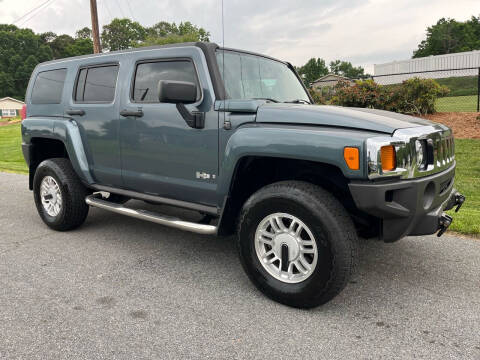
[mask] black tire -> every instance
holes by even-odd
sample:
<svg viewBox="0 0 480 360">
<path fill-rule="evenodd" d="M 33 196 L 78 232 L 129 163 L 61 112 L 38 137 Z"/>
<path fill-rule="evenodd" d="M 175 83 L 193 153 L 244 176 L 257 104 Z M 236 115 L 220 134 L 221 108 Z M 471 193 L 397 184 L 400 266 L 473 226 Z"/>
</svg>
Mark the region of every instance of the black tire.
<svg viewBox="0 0 480 360">
<path fill-rule="evenodd" d="M 309 183 L 297 181 L 286 181 L 272 184 L 261 189 L 252 195 L 243 206 L 239 220 L 237 245 L 242 266 L 253 283 L 266 295 L 272 299 L 289 306 L 301 308 L 311 308 L 326 303 L 337 295 L 345 288 L 356 265 L 358 250 L 358 238 L 352 220 L 340 202 L 328 192 L 321 188 Z M 256 253 L 254 240 L 257 227 L 266 216 L 278 212 L 282 212 L 290 214 L 298 218 L 309 227 L 315 238 L 318 251 L 318 260 L 311 275 L 303 281 L 296 283 L 288 283 L 278 280 L 268 273 L 261 263 Z"/>
<path fill-rule="evenodd" d="M 34 198 L 38 213 L 46 225 L 55 230 L 60 231 L 65 231 L 74 229 L 83 224 L 88 214 L 89 207 L 85 202 L 85 198 L 90 192 L 81 182 L 75 172 L 69 160 L 64 158 L 53 158 L 44 161 L 37 167 L 34 178 L 33 185 Z M 59 212 L 56 216 L 49 215 L 42 204 L 40 192 L 40 187 L 43 179 L 49 175 L 55 180 L 59 187 L 62 198 L 62 205 Z"/>
</svg>

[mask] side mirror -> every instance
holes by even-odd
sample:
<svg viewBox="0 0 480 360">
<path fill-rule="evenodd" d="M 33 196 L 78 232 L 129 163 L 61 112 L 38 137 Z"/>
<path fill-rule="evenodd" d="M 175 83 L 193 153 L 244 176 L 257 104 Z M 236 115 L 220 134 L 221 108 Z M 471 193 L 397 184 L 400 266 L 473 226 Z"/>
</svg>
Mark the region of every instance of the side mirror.
<svg viewBox="0 0 480 360">
<path fill-rule="evenodd" d="M 186 107 L 185 104 L 193 103 L 197 101 L 197 87 L 194 83 L 188 82 L 164 80 L 160 80 L 158 84 L 158 95 L 160 103 L 171 103 L 176 104 L 177 109 L 187 124 L 191 127 L 197 129 L 202 129 L 205 125 L 205 114 L 201 112 L 195 112 L 191 113 Z"/>
<path fill-rule="evenodd" d="M 172 103 L 177 104 L 181 103 L 183 104 L 194 103 L 197 99 L 197 86 L 193 83 L 180 81 L 160 80 L 158 84 L 158 93 L 159 101 L 163 103 Z"/>
</svg>

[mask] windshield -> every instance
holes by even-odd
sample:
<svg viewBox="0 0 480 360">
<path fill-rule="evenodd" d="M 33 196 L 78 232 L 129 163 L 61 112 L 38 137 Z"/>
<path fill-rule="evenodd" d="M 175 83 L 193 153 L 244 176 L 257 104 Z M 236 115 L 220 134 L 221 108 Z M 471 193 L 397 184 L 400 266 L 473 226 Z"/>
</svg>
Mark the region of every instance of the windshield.
<svg viewBox="0 0 480 360">
<path fill-rule="evenodd" d="M 284 63 L 259 56 L 232 51 L 224 50 L 219 50 L 216 52 L 217 60 L 224 83 L 228 98 L 233 99 L 268 99 L 279 102 L 311 102 L 303 86 L 293 71 Z"/>
</svg>

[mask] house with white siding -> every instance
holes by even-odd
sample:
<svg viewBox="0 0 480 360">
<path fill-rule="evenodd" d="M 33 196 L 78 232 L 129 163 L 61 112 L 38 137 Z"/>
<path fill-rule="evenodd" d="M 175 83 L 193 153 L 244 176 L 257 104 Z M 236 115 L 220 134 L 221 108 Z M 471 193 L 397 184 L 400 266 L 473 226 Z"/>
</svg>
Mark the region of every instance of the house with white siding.
<svg viewBox="0 0 480 360">
<path fill-rule="evenodd" d="M 5 97 L 0 99 L 0 118 L 7 118 L 12 117 L 19 116 L 22 108 L 25 104 L 24 102 L 10 97 Z"/>
</svg>

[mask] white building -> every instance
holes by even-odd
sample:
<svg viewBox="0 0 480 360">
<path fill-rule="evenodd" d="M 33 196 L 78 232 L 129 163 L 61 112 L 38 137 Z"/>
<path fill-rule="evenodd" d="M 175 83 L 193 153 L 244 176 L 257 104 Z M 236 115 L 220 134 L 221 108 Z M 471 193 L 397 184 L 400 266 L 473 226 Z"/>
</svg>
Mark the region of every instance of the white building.
<svg viewBox="0 0 480 360">
<path fill-rule="evenodd" d="M 0 99 L 0 118 L 5 118 L 18 116 L 20 115 L 20 111 L 25 104 L 25 103 L 19 100 L 9 97 L 5 97 Z"/>
<path fill-rule="evenodd" d="M 441 78 L 467 76 L 475 76 L 479 74 L 480 62 L 480 50 L 465 52 L 425 57 L 374 65 L 374 78 L 377 83 L 386 85 L 399 83 L 415 76 L 433 78 Z"/>
</svg>

